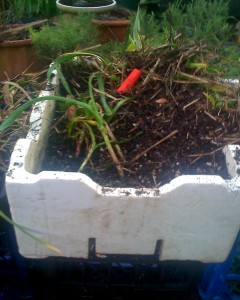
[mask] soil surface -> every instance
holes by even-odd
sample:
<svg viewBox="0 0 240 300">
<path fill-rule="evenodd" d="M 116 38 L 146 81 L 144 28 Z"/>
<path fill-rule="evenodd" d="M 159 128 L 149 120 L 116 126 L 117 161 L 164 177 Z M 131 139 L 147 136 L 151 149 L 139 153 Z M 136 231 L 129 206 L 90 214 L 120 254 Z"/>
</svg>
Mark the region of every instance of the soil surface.
<svg viewBox="0 0 240 300">
<path fill-rule="evenodd" d="M 121 6 L 117 6 L 117 7 L 112 9 L 112 10 L 100 13 L 95 15 L 95 19 L 100 20 L 112 21 L 121 20 L 129 20 L 130 15 L 130 11 L 127 9 Z"/>
<path fill-rule="evenodd" d="M 99 146 L 86 166 L 82 171 L 102 186 L 117 187 L 152 188 L 161 186 L 179 176 L 191 174 L 204 175 L 219 175 L 226 179 L 229 178 L 222 149 L 226 144 L 240 144 L 240 128 L 239 105 L 237 100 L 232 101 L 236 92 L 236 86 L 231 84 L 223 85 L 219 98 L 215 103 L 209 95 L 212 95 L 212 86 L 217 84 L 210 78 L 208 84 L 199 84 L 199 76 L 207 76 L 196 71 L 191 81 L 185 79 L 167 80 L 166 73 L 174 72 L 179 61 L 170 57 L 165 53 L 164 60 L 156 65 L 157 58 L 145 58 L 144 66 L 140 55 L 130 55 L 126 68 L 120 70 L 124 79 L 136 66 L 142 70 L 142 76 L 128 95 L 130 100 L 123 105 L 111 122 L 110 126 L 123 155 L 119 159 L 124 175 L 120 177 L 116 167 L 113 163 L 105 146 Z M 82 155 L 86 155 L 89 144 L 89 138 L 84 140 L 80 146 L 79 139 L 67 137 L 67 128 L 69 121 L 64 113 L 58 113 L 50 137 L 50 141 L 43 168 L 49 170 L 77 171 L 83 160 Z M 127 96 L 115 93 L 120 83 L 110 82 L 105 78 L 106 93 L 110 94 L 111 105 L 115 105 L 117 101 Z M 179 58 L 183 52 L 173 54 Z M 77 79 L 72 75 L 72 82 Z M 100 134 L 96 133 L 97 140 Z"/>
<path fill-rule="evenodd" d="M 2 25 L 0 25 L 0 42 L 7 41 L 22 40 L 29 39 L 29 28 L 33 28 L 38 31 L 42 29 L 41 28 L 44 24 L 49 23 L 47 19 L 43 20 L 35 18 L 31 18 L 24 23 L 20 21 L 17 22 L 12 24 L 11 23 Z"/>
<path fill-rule="evenodd" d="M 27 30 L 23 30 L 22 32 L 18 32 L 15 34 L 12 35 L 8 33 L 11 32 L 13 32 L 16 28 L 22 25 L 23 24 L 7 24 L 9 25 L 0 26 L 0 34 L 5 34 L 3 33 L 7 32 L 7 36 L 6 40 L 22 40 L 27 39 L 29 38 L 29 34 L 28 34 Z"/>
<path fill-rule="evenodd" d="M 59 2 L 65 5 L 79 7 L 97 7 L 111 5 L 113 3 L 112 0 L 76 0 L 78 1 L 72 0 L 62 0 Z"/>
</svg>

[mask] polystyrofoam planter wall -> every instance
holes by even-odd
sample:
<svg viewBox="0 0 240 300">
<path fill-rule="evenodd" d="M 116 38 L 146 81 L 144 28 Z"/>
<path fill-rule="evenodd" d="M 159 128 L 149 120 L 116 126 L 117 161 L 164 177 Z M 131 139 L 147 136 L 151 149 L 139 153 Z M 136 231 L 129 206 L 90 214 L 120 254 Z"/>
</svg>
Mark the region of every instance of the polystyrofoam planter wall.
<svg viewBox="0 0 240 300">
<path fill-rule="evenodd" d="M 240 178 L 238 171 L 240 165 L 235 156 L 240 150 L 240 145 L 231 145 L 224 148 L 228 167 L 232 180 L 225 180 L 218 176 L 191 175 L 178 177 L 169 183 L 157 189 L 107 188 L 101 187 L 84 174 L 71 172 L 43 171 L 39 172 L 54 108 L 54 101 L 48 101 L 34 106 L 31 118 L 32 126 L 26 138 L 18 140 L 11 158 L 9 169 L 6 175 L 6 190 L 13 220 L 18 223 L 30 229 L 35 236 L 52 244 L 63 252 L 58 254 L 43 246 L 16 229 L 16 235 L 20 253 L 26 257 L 40 258 L 59 255 L 67 257 L 88 258 L 91 247 L 102 257 L 106 254 L 153 255 L 160 260 L 195 260 L 205 262 L 220 262 L 225 260 L 231 249 L 240 227 Z M 51 95 L 50 91 L 44 91 L 42 95 Z"/>
</svg>

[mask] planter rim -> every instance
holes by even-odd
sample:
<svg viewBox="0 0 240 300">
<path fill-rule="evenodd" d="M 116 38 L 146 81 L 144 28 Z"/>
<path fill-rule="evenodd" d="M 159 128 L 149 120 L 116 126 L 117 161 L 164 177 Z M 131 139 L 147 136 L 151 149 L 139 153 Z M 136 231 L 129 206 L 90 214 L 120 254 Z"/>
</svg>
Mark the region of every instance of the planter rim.
<svg viewBox="0 0 240 300">
<path fill-rule="evenodd" d="M 16 47 L 29 45 L 33 45 L 32 40 L 30 39 L 25 39 L 23 40 L 19 40 L 5 41 L 0 43 L 0 48 L 11 47 Z"/>
<path fill-rule="evenodd" d="M 60 0 L 56 0 L 56 4 L 58 8 L 59 9 L 67 13 L 72 13 L 89 12 L 102 12 L 107 11 L 113 9 L 116 5 L 116 1 L 114 0 L 112 0 L 112 4 L 107 5 L 103 6 L 93 7 L 81 7 L 71 6 L 65 5 L 60 3 Z"/>
<path fill-rule="evenodd" d="M 107 25 L 114 26 L 125 26 L 130 24 L 130 20 L 121 19 L 117 20 L 103 20 L 93 19 L 92 22 L 93 24 L 97 25 L 101 25 L 105 26 L 103 25 L 109 26 Z"/>
</svg>

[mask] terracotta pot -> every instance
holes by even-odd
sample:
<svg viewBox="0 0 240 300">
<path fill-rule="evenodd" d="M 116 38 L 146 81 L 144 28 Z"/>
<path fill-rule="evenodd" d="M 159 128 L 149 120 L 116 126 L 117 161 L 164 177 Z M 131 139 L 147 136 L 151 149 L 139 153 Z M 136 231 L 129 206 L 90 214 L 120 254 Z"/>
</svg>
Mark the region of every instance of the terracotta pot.
<svg viewBox="0 0 240 300">
<path fill-rule="evenodd" d="M 100 34 L 100 38 L 102 42 L 106 42 L 110 40 L 114 40 L 119 42 L 123 42 L 127 33 L 130 22 L 129 20 L 120 19 L 118 20 L 106 20 L 94 19 L 93 18 L 92 23 L 97 26 Z"/>
<path fill-rule="evenodd" d="M 32 43 L 31 39 L 27 39 L 23 40 L 5 41 L 0 44 L 0 80 L 6 80 L 8 75 L 9 79 L 11 79 L 22 73 L 26 71 L 29 72 L 35 72 L 39 71 L 48 64 L 44 59 L 37 55 L 36 51 Z M 7 75 L 6 77 L 5 72 Z"/>
</svg>

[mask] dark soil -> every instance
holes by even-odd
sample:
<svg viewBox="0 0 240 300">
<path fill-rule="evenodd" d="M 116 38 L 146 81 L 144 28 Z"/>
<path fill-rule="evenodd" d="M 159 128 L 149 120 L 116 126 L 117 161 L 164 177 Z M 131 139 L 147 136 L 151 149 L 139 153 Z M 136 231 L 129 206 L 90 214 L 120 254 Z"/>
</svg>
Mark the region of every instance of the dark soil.
<svg viewBox="0 0 240 300">
<path fill-rule="evenodd" d="M 130 11 L 127 9 L 123 7 L 119 6 L 116 7 L 118 8 L 113 8 L 112 10 L 105 12 L 100 13 L 102 14 L 96 14 L 95 19 L 100 20 L 114 21 L 115 20 L 128 20 L 130 15 Z"/>
<path fill-rule="evenodd" d="M 142 77 L 131 92 L 132 99 L 124 105 L 111 123 L 111 128 L 125 158 L 120 162 L 124 172 L 124 177 L 120 178 L 116 167 L 113 163 L 106 148 L 102 146 L 98 148 L 83 171 L 99 184 L 104 186 L 119 187 L 151 188 L 160 186 L 179 176 L 191 174 L 204 175 L 219 175 L 226 179 L 229 178 L 226 167 L 225 160 L 222 150 L 225 145 L 240 142 L 240 123 L 237 102 L 229 108 L 224 104 L 213 107 L 206 95 L 211 91 L 208 86 L 197 83 L 190 83 L 186 80 L 167 81 L 165 76 L 170 67 L 175 68 L 177 61 L 171 65 L 165 56 L 164 65 L 159 64 L 154 70 L 154 74 L 147 83 L 143 84 L 145 78 L 156 62 L 147 59 L 143 66 L 139 56 L 129 58 L 124 77 L 136 66 L 144 71 Z M 61 124 L 57 124 L 51 134 L 43 169 L 50 170 L 77 171 L 83 159 L 79 153 L 79 149 L 76 140 L 67 138 L 66 127 L 67 117 Z M 106 82 L 106 91 L 119 100 L 120 96 L 115 92 L 119 84 Z M 225 89 L 221 96 L 225 99 L 233 99 L 229 89 Z M 87 153 L 82 144 L 81 154 Z M 59 123 L 59 114 L 56 119 Z M 66 138 L 63 143 L 63 134 Z"/>
<path fill-rule="evenodd" d="M 13 40 L 21 40 L 28 39 L 29 37 L 28 31 L 26 30 L 25 30 L 21 32 L 16 34 L 17 35 L 9 35 L 6 40 L 10 41 Z M 23 25 L 19 23 L 20 24 L 9 24 L 1 26 L 0 27 L 0 33 L 5 33 L 3 32 L 8 31 L 16 28 L 17 27 Z"/>
<path fill-rule="evenodd" d="M 80 0 L 74 1 L 76 0 L 62 0 L 59 2 L 65 5 L 79 7 L 96 7 L 109 5 L 113 3 L 112 0 Z"/>
<path fill-rule="evenodd" d="M 30 38 L 29 33 L 29 28 L 34 28 L 34 30 L 39 31 L 43 25 L 47 23 L 49 24 L 53 23 L 47 20 L 43 20 L 38 18 L 27 18 L 24 23 L 20 20 L 12 20 L 10 21 L 15 21 L 15 23 L 5 23 L 4 25 L 0 25 L 0 42 L 7 41 L 23 40 L 28 39 Z"/>
</svg>

